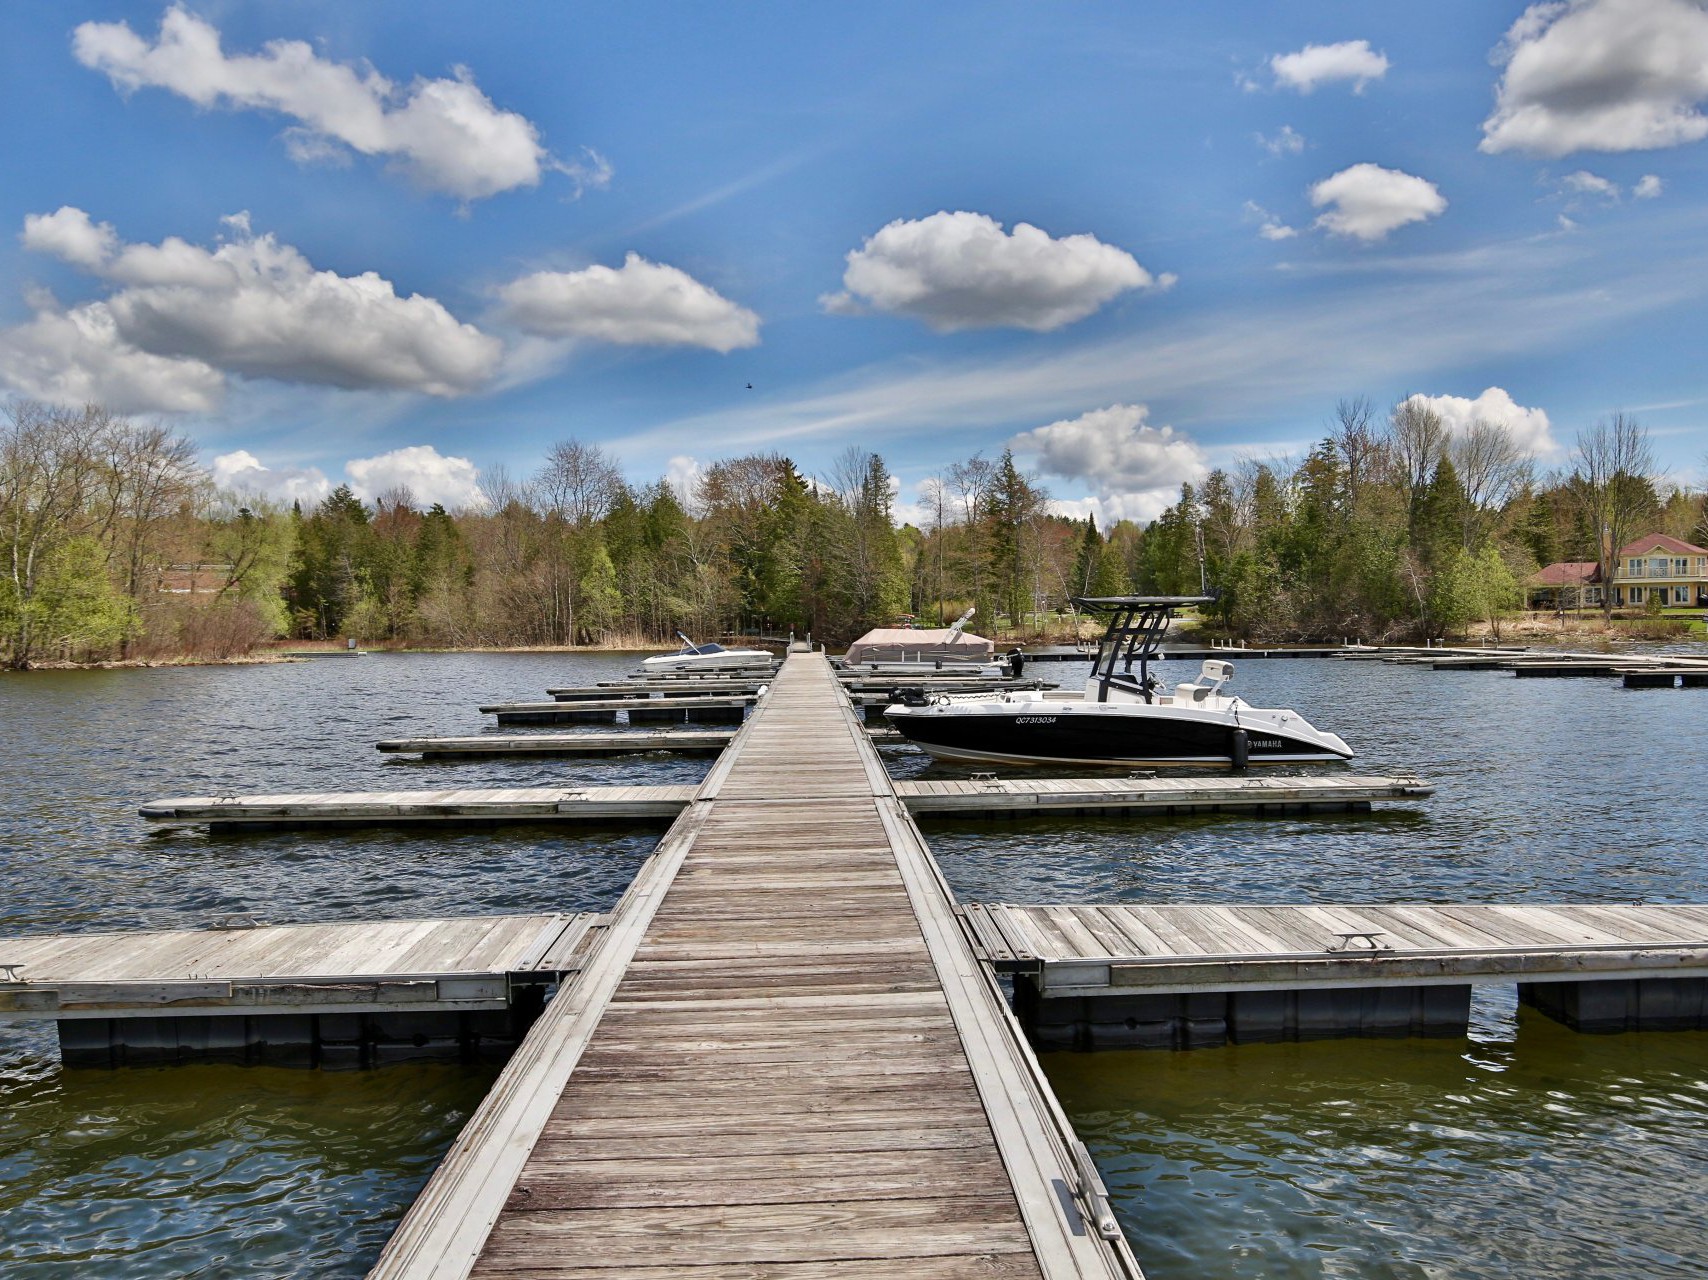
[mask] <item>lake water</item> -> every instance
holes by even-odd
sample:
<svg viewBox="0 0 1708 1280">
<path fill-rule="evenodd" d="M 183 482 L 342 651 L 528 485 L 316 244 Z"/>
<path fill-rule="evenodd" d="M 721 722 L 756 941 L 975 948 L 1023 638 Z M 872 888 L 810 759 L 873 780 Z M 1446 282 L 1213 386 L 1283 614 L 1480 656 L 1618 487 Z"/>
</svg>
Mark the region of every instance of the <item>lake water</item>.
<svg viewBox="0 0 1708 1280">
<path fill-rule="evenodd" d="M 1708 1277 L 1700 1233 L 1708 1198 L 1708 1033 L 1578 1036 L 1515 1004 L 1509 988 L 1478 989 L 1469 1039 L 1329 1042 L 1167 1052 L 1047 1053 L 1043 1062 L 1109 1184 L 1125 1227 L 1150 1277 Z M 0 675 L 0 933 L 195 926 L 237 910 L 276 922 L 609 908 L 656 840 L 656 832 L 544 829 L 212 835 L 145 828 L 137 803 L 182 794 L 697 781 L 708 762 L 664 757 L 416 763 L 374 752 L 377 738 L 479 732 L 478 703 L 542 698 L 544 689 L 626 673 L 634 659 L 615 655 L 379 655 L 281 666 Z M 1253 703 L 1291 706 L 1352 742 L 1360 772 L 1415 771 L 1439 784 L 1435 799 L 1363 815 L 930 823 L 925 830 L 959 896 L 1007 902 L 1708 901 L 1707 690 L 1625 691 L 1612 680 L 1541 680 L 1316 660 L 1240 662 L 1234 688 Z M 208 1067 L 64 1072 L 51 1025 L 0 1024 L 0 1274 L 8 1278 L 361 1276 L 491 1080 L 492 1069 L 408 1066 L 361 1074 Z M 884 749 L 897 776 L 957 776 L 908 749 Z M 1037 674 L 1077 682 L 1084 668 L 1049 663 Z"/>
</svg>

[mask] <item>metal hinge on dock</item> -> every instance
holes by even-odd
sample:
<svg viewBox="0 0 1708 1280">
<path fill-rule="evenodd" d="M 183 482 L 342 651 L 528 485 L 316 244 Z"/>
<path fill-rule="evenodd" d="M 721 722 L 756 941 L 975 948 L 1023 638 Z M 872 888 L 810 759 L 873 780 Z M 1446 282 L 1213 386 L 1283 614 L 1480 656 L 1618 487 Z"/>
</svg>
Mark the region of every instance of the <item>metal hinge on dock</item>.
<svg viewBox="0 0 1708 1280">
<path fill-rule="evenodd" d="M 1103 1239 L 1113 1241 L 1124 1239 L 1109 1200 L 1107 1189 L 1086 1146 L 1077 1137 L 1069 1140 L 1078 1183 L 1077 1194 L 1084 1215 Z"/>
</svg>

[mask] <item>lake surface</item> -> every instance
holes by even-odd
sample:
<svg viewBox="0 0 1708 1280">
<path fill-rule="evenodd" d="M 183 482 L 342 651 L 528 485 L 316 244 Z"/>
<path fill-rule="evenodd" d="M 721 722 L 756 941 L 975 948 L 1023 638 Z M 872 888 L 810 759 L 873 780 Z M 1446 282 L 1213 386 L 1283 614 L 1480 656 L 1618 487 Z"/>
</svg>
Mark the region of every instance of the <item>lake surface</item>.
<svg viewBox="0 0 1708 1280">
<path fill-rule="evenodd" d="M 1708 1277 L 1700 1233 L 1708 1191 L 1708 1033 L 1578 1036 L 1515 1004 L 1510 988 L 1478 989 L 1470 1038 L 1044 1055 L 1045 1067 L 1108 1180 L 1124 1225 L 1150 1277 Z M 480 830 L 229 835 L 147 829 L 135 805 L 171 794 L 698 781 L 709 762 L 661 757 L 413 763 L 374 752 L 378 738 L 480 732 L 478 706 L 626 673 L 632 656 L 378 655 L 288 665 L 0 675 L 0 933 L 194 926 L 245 909 L 274 922 L 609 908 L 656 840 L 656 831 Z M 1254 703 L 1292 706 L 1353 744 L 1359 772 L 1415 771 L 1439 784 L 1432 801 L 1360 815 L 932 822 L 925 831 L 958 895 L 1006 902 L 1701 901 L 1708 899 L 1708 737 L 1700 729 L 1708 690 L 1624 691 L 1614 680 L 1544 680 L 1319 660 L 1241 661 L 1233 688 Z M 492 1069 L 414 1066 L 340 1074 L 211 1066 L 110 1072 L 61 1070 L 51 1025 L 0 1024 L 0 1276 L 16 1277 L 361 1276 L 493 1077 Z M 884 749 L 897 776 L 958 776 L 905 748 Z M 1047 663 L 1034 673 L 1077 683 L 1084 667 Z M 1162 669 L 1169 683 L 1196 669 L 1182 662 Z"/>
</svg>

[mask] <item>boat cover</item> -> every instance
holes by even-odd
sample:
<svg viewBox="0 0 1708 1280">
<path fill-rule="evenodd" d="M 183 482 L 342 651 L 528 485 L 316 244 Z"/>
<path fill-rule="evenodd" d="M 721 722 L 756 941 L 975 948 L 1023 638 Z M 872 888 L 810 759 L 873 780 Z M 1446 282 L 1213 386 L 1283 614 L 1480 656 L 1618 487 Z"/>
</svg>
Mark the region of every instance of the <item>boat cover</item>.
<svg viewBox="0 0 1708 1280">
<path fill-rule="evenodd" d="M 851 645 L 844 660 L 851 665 L 878 662 L 949 659 L 972 661 L 990 660 L 994 650 L 993 640 L 949 628 L 933 629 L 877 628 L 868 632 Z"/>
</svg>

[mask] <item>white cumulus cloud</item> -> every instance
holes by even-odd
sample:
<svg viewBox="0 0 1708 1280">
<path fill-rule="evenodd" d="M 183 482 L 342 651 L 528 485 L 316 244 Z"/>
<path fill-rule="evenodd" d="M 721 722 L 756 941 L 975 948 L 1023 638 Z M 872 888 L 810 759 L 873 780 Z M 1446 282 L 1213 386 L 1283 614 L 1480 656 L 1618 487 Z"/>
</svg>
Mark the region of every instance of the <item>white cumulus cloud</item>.
<svg viewBox="0 0 1708 1280">
<path fill-rule="evenodd" d="M 73 31 L 73 53 L 84 66 L 103 73 L 123 91 L 161 87 L 203 107 L 273 111 L 297 122 L 286 131 L 287 150 L 299 163 L 347 157 L 346 149 L 389 159 L 423 187 L 471 200 L 538 183 L 545 168 L 566 168 L 580 185 L 602 185 L 610 175 L 604 164 L 561 166 L 542 147 L 536 127 L 522 115 L 498 108 L 476 85 L 467 69 L 457 68 L 453 79 L 417 79 L 404 88 L 369 67 L 358 68 L 321 58 L 306 41 L 270 41 L 259 54 L 225 54 L 214 25 L 176 5 L 163 14 L 158 37 L 150 42 L 124 23 L 84 22 Z"/>
<path fill-rule="evenodd" d="M 759 344 L 759 317 L 673 266 L 653 263 L 630 251 L 621 269 L 598 265 L 571 272 L 535 272 L 498 288 L 505 318 L 531 334 L 632 345 L 695 346 L 726 352 Z"/>
<path fill-rule="evenodd" d="M 1367 40 L 1356 40 L 1327 45 L 1308 44 L 1300 51 L 1273 56 L 1269 62 L 1277 85 L 1308 94 L 1320 85 L 1338 81 L 1353 81 L 1354 92 L 1360 92 L 1368 82 L 1382 78 L 1391 65 L 1384 54 L 1372 50 Z"/>
<path fill-rule="evenodd" d="M 1369 242 L 1380 239 L 1402 226 L 1437 216 L 1446 209 L 1448 203 L 1435 186 L 1425 179 L 1369 163 L 1351 166 L 1314 185 L 1309 193 L 1312 206 L 1329 208 L 1314 224 L 1334 234 L 1354 237 Z"/>
<path fill-rule="evenodd" d="M 300 502 L 306 512 L 332 492 L 333 485 L 319 468 L 268 468 L 254 455 L 244 449 L 214 457 L 210 468 L 216 484 L 225 489 L 257 494 L 285 503 Z"/>
<path fill-rule="evenodd" d="M 210 250 L 170 236 L 159 244 L 122 244 L 105 223 L 96 228 L 84 212 L 69 207 L 26 222 L 25 244 L 56 255 L 115 286 L 106 300 L 74 309 L 87 327 L 110 323 L 118 340 L 137 351 L 244 376 L 357 389 L 402 389 L 442 396 L 460 395 L 488 381 L 503 354 L 499 341 L 456 319 L 436 300 L 419 295 L 399 296 L 390 282 L 370 271 L 351 278 L 315 269 L 299 251 L 268 236 L 252 234 L 241 216 L 226 223 L 237 234 Z"/>
<path fill-rule="evenodd" d="M 0 386 L 32 398 L 64 405 L 99 403 L 119 413 L 209 412 L 219 405 L 226 381 L 221 373 L 201 360 L 158 355 L 140 349 L 122 337 L 107 305 L 96 301 L 66 311 L 42 297 L 32 320 L 0 331 Z"/>
<path fill-rule="evenodd" d="M 1084 233 L 1057 238 L 1030 224 L 1017 223 L 1009 233 L 993 218 L 978 213 L 941 211 L 919 220 L 897 220 L 887 225 L 846 256 L 845 291 L 820 298 L 825 310 L 849 315 L 867 308 L 913 316 L 940 332 L 985 327 L 1015 327 L 1038 331 L 1051 331 L 1088 316 L 1123 291 L 1171 286 L 1173 275 L 1155 277 L 1126 252 Z"/>
<path fill-rule="evenodd" d="M 108 223 L 95 224 L 86 211 L 70 206 L 63 206 L 52 214 L 27 215 L 20 240 L 25 249 L 48 254 L 85 269 L 99 268 L 118 249 L 116 230 Z"/>
<path fill-rule="evenodd" d="M 1501 427 L 1523 451 L 1537 457 L 1547 457 L 1559 454 L 1559 446 L 1551 434 L 1551 425 L 1545 410 L 1519 406 L 1506 390 L 1490 386 L 1475 399 L 1449 395 L 1430 396 L 1413 395 L 1407 401 L 1435 410 L 1450 434 L 1462 433 L 1478 420 Z"/>
<path fill-rule="evenodd" d="M 692 512 L 698 508 L 698 495 L 704 469 L 696 458 L 686 455 L 676 455 L 668 459 L 664 478 L 685 510 Z"/>
<path fill-rule="evenodd" d="M 1483 122 L 1482 152 L 1493 153 L 1515 150 L 1555 157 L 1583 150 L 1613 152 L 1662 148 L 1708 137 L 1708 119 L 1699 108 L 1708 97 L 1708 10 L 1694 0 L 1573 0 L 1531 5 L 1512 27 L 1495 55 L 1505 65 L 1494 112 Z"/>
<path fill-rule="evenodd" d="M 478 485 L 478 470 L 468 458 L 441 455 L 431 444 L 403 447 L 371 458 L 351 459 L 344 466 L 358 496 L 371 501 L 392 490 L 408 489 L 414 506 L 423 510 L 438 502 L 450 511 L 483 507 L 486 501 Z"/>
<path fill-rule="evenodd" d="M 1649 174 L 1642 176 L 1633 188 L 1632 195 L 1638 199 L 1651 199 L 1660 196 L 1664 189 L 1664 183 L 1658 175 Z"/>
<path fill-rule="evenodd" d="M 1148 406 L 1120 403 L 1020 433 L 1008 443 L 1014 450 L 1035 455 L 1039 469 L 1049 474 L 1084 484 L 1097 499 L 1099 513 L 1116 518 L 1149 519 L 1174 501 L 1182 483 L 1199 481 L 1209 472 L 1204 453 L 1194 441 L 1169 426 L 1156 427 L 1148 424 Z"/>
</svg>

